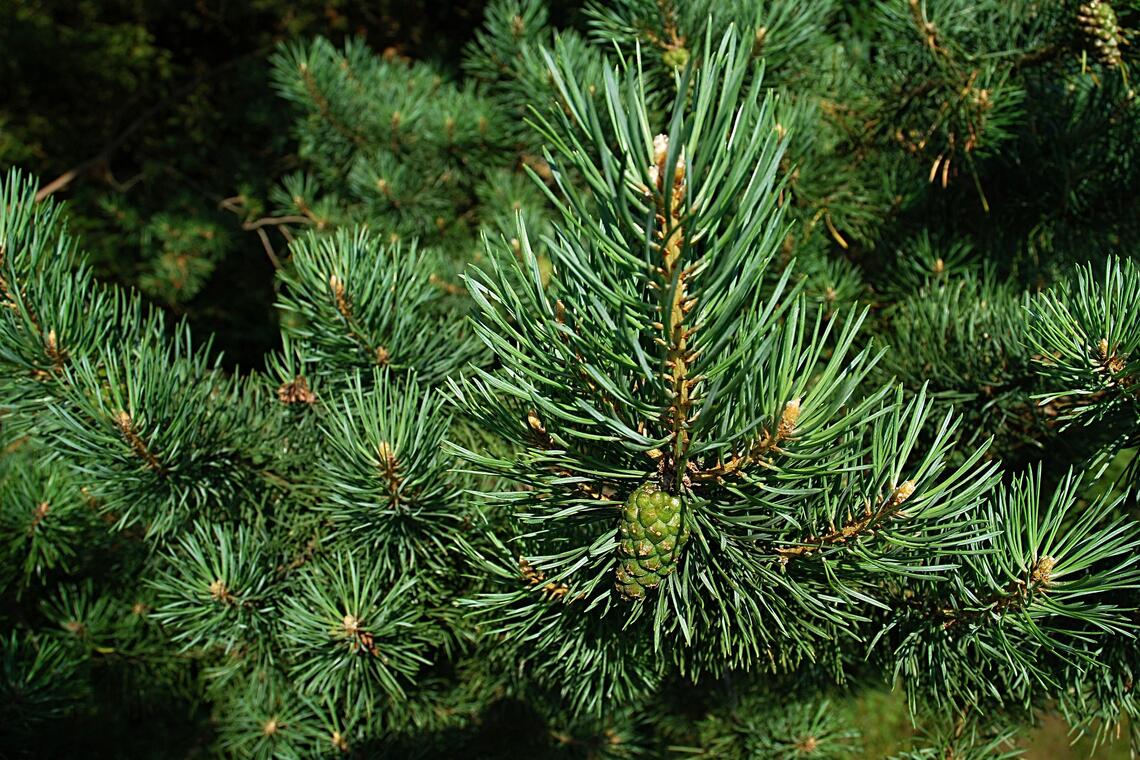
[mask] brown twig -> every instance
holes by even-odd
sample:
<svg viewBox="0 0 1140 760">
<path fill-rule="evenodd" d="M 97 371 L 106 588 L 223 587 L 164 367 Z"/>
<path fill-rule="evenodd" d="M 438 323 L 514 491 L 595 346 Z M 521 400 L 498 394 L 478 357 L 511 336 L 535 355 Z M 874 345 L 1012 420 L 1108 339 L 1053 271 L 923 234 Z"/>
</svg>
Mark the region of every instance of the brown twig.
<svg viewBox="0 0 1140 760">
<path fill-rule="evenodd" d="M 527 424 L 532 433 L 533 439 L 538 446 L 545 450 L 552 450 L 558 448 L 554 440 L 538 417 L 537 412 L 532 410 L 527 414 Z M 588 497 L 593 499 L 600 500 L 608 497 L 604 489 L 600 491 L 590 484 L 583 482 L 578 482 L 575 487 Z M 565 468 L 552 468 L 558 474 L 565 477 L 575 477 L 575 473 Z"/>
<path fill-rule="evenodd" d="M 891 495 L 876 508 L 871 510 L 869 503 L 860 516 L 849 519 L 844 525 L 821 536 L 810 536 L 800 541 L 798 546 L 778 547 L 774 550 L 783 563 L 791 558 L 807 556 L 826 547 L 847 543 L 863 535 L 876 526 L 898 515 L 901 505 L 914 493 L 916 483 L 910 479 L 893 489 Z"/>
<path fill-rule="evenodd" d="M 125 411 L 119 411 L 115 417 L 115 423 L 125 441 L 129 444 L 134 452 L 145 461 L 147 467 L 155 472 L 164 473 L 165 471 L 155 454 L 150 450 L 138 434 L 131 416 Z"/>
<path fill-rule="evenodd" d="M 547 582 L 544 572 L 533 567 L 525 557 L 519 556 L 519 563 L 520 573 L 527 584 L 532 587 L 541 586 L 543 595 L 551 599 L 563 600 L 569 592 L 569 586 L 564 583 Z"/>
<path fill-rule="evenodd" d="M 399 463 L 392 447 L 387 441 L 382 441 L 377 448 L 381 466 L 381 475 L 387 486 L 389 497 L 389 501 L 394 511 L 399 512 L 401 506 L 402 486 L 403 480 L 399 472 Z"/>
<path fill-rule="evenodd" d="M 449 295 L 456 296 L 464 295 L 466 291 L 462 286 L 447 281 L 442 278 L 436 273 L 429 274 L 429 282 Z"/>
<path fill-rule="evenodd" d="M 381 366 L 387 365 L 391 359 L 391 354 L 386 346 L 373 346 L 371 341 L 362 331 L 355 318 L 352 307 L 352 300 L 346 289 L 343 281 L 337 274 L 330 274 L 328 283 L 333 296 L 336 310 L 345 321 L 349 335 L 366 349 L 376 363 Z"/>
<path fill-rule="evenodd" d="M 195 77 L 191 82 L 176 90 L 169 96 L 145 111 L 108 141 L 103 146 L 94 156 L 79 163 L 42 187 L 36 194 L 35 199 L 38 202 L 67 187 L 77 178 L 89 172 L 94 168 L 109 161 L 110 157 L 130 137 L 155 116 L 190 94 L 205 82 L 218 75 L 251 58 L 261 58 L 270 48 L 266 45 L 255 50 L 245 53 L 221 64 L 214 68 Z"/>
<path fill-rule="evenodd" d="M 312 216 L 289 215 L 280 217 L 265 217 L 252 221 L 242 222 L 242 230 L 256 230 L 266 226 L 273 226 L 289 224 L 308 224 L 312 222 Z"/>
<path fill-rule="evenodd" d="M 765 428 L 745 453 L 734 456 L 726 462 L 719 462 L 713 467 L 697 470 L 691 474 L 691 479 L 699 481 L 712 481 L 742 471 L 752 464 L 762 461 L 765 455 L 770 452 L 779 450 L 779 445 L 790 438 L 794 432 L 801 411 L 800 400 L 794 399 L 786 404 L 774 434 Z"/>
<path fill-rule="evenodd" d="M 316 106 L 321 117 L 326 121 L 339 133 L 345 138 L 358 145 L 364 145 L 365 138 L 341 122 L 332 113 L 330 103 L 318 86 L 307 64 L 302 62 L 299 68 L 304 87 Z"/>
<path fill-rule="evenodd" d="M 27 532 L 29 536 L 34 534 L 50 510 L 49 502 L 40 502 L 33 511 L 32 519 Z"/>
<path fill-rule="evenodd" d="M 909 0 L 909 4 L 912 17 L 920 32 L 924 35 L 926 44 L 932 52 L 943 55 L 947 54 L 946 50 L 939 44 L 939 37 L 938 30 L 935 24 L 927 19 L 921 5 L 920 0 Z"/>
<path fill-rule="evenodd" d="M 1036 560 L 1029 570 L 1027 578 L 1014 580 L 1001 590 L 990 595 L 977 607 L 964 610 L 945 608 L 939 610 L 938 614 L 943 620 L 942 625 L 943 629 L 949 629 L 960 623 L 974 620 L 986 614 L 1000 614 L 1023 609 L 1035 592 L 1044 592 L 1052 583 L 1052 575 L 1056 562 L 1053 557 L 1045 556 Z"/>
<path fill-rule="evenodd" d="M 282 269 L 281 264 L 269 239 L 268 235 L 264 229 L 258 227 L 255 230 L 271 263 L 276 271 Z"/>
<path fill-rule="evenodd" d="M 674 488 L 678 487 L 686 469 L 677 465 L 685 461 L 690 444 L 688 430 L 693 404 L 693 390 L 701 378 L 692 376 L 691 367 L 700 352 L 690 349 L 690 341 L 697 328 L 687 326 L 686 317 L 696 304 L 697 298 L 688 296 L 688 280 L 694 268 L 681 266 L 686 236 L 681 221 L 685 192 L 686 165 L 684 156 L 678 156 L 674 167 L 667 167 L 669 148 L 667 135 L 658 135 L 654 142 L 654 162 L 649 171 L 656 185 L 655 199 L 657 204 L 658 242 L 656 246 L 663 256 L 657 271 L 662 300 L 657 309 L 662 321 L 653 324 L 663 335 L 655 341 L 666 349 L 663 378 L 668 384 L 669 403 L 664 415 L 673 442 L 671 460 L 663 463 L 672 470 Z"/>
</svg>

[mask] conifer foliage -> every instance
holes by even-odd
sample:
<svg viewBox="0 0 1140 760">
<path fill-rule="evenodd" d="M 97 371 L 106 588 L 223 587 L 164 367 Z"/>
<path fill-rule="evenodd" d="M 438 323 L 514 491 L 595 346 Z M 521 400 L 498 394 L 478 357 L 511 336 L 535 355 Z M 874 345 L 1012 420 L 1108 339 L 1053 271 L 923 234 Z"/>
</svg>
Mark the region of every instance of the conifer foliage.
<svg viewBox="0 0 1140 760">
<path fill-rule="evenodd" d="M 292 242 L 275 280 L 281 345 L 257 371 L 226 371 L 208 342 L 128 291 L 97 282 L 60 205 L 36 199 L 36 181 L 12 170 L 0 190 L 0 503 L 6 632 L 0 640 L 2 752 L 74 752 L 76 735 L 53 727 L 100 725 L 118 750 L 185 755 L 185 740 L 234 757 L 362 756 L 819 758 L 867 756 L 856 700 L 883 689 L 899 694 L 917 730 L 892 750 L 900 757 L 1015 757 L 1022 732 L 1049 713 L 1098 743 L 1137 726 L 1140 448 L 1140 271 L 1136 266 L 1136 100 L 1128 84 L 1131 32 L 1140 14 L 1124 2 L 677 3 L 655 0 L 589 4 L 570 26 L 556 30 L 542 0 L 495 0 L 466 51 L 461 76 L 353 41 L 286 44 L 269 61 L 279 93 L 295 106 L 299 171 L 281 179 L 273 222 Z M 159 740 L 131 723 L 138 714 L 164 729 Z"/>
</svg>

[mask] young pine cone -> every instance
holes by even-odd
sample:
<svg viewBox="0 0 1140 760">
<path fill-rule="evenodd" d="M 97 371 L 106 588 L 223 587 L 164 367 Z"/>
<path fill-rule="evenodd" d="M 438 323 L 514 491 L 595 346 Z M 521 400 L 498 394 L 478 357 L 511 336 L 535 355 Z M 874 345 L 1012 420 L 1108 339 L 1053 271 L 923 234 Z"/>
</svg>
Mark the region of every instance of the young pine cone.
<svg viewBox="0 0 1140 760">
<path fill-rule="evenodd" d="M 1095 57 L 1104 65 L 1108 67 L 1120 66 L 1122 59 L 1120 45 L 1124 40 L 1115 12 L 1111 5 L 1103 0 L 1089 0 L 1080 5 L 1078 12 L 1078 23 L 1082 32 L 1092 45 Z"/>
<path fill-rule="evenodd" d="M 646 483 L 634 491 L 623 506 L 622 519 L 619 530 L 619 562 L 616 573 L 616 588 L 627 599 L 643 598 L 647 590 L 657 587 L 661 580 L 676 570 L 683 548 L 689 537 L 689 530 L 680 498 L 661 491 L 651 483 Z"/>
</svg>

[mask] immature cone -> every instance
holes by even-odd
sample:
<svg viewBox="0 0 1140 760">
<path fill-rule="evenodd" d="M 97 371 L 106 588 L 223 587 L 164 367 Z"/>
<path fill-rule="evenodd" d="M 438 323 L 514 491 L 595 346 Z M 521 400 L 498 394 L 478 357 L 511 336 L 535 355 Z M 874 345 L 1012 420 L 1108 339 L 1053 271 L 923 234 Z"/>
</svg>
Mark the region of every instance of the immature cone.
<svg viewBox="0 0 1140 760">
<path fill-rule="evenodd" d="M 689 530 L 682 514 L 681 499 L 659 490 L 654 484 L 646 483 L 633 492 L 624 505 L 619 532 L 619 563 L 617 568 L 615 586 L 624 598 L 635 599 L 644 597 L 647 590 L 657 587 L 662 579 L 675 571 L 683 548 L 689 537 Z"/>
<path fill-rule="evenodd" d="M 689 51 L 684 47 L 676 47 L 666 50 L 663 54 L 662 59 L 665 64 L 672 68 L 684 68 L 688 63 L 690 56 Z"/>
<path fill-rule="evenodd" d="M 1111 5 L 1103 0 L 1089 0 L 1078 7 L 1078 22 L 1082 31 L 1091 42 L 1095 51 L 1096 58 L 1107 67 L 1120 66 L 1122 59 L 1120 47 L 1123 38 L 1115 12 Z"/>
</svg>

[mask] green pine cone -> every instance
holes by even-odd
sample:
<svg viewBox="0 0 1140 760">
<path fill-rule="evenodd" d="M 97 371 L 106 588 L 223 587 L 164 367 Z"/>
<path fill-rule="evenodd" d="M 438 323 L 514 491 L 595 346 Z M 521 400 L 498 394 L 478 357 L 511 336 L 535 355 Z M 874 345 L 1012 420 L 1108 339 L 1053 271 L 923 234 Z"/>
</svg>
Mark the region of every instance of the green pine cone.
<svg viewBox="0 0 1140 760">
<path fill-rule="evenodd" d="M 662 58 L 664 63 L 671 68 L 684 68 L 688 63 L 690 56 L 689 51 L 683 47 L 677 47 L 666 50 L 663 54 Z"/>
<path fill-rule="evenodd" d="M 680 555 L 689 536 L 689 529 L 684 520 L 680 498 L 661 491 L 652 483 L 645 483 L 632 493 L 623 507 L 622 518 L 619 530 L 619 562 L 616 573 L 616 588 L 627 599 L 643 598 L 648 589 L 656 588 L 661 580 L 676 570 Z"/>
<path fill-rule="evenodd" d="M 1110 67 L 1118 66 L 1122 61 L 1120 46 L 1123 39 L 1116 14 L 1111 5 L 1104 0 L 1090 0 L 1079 6 L 1078 21 L 1082 30 L 1091 43 L 1096 57 L 1103 64 Z"/>
</svg>

